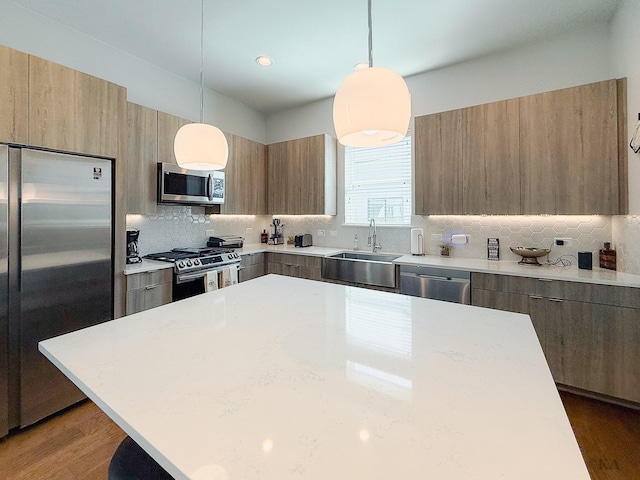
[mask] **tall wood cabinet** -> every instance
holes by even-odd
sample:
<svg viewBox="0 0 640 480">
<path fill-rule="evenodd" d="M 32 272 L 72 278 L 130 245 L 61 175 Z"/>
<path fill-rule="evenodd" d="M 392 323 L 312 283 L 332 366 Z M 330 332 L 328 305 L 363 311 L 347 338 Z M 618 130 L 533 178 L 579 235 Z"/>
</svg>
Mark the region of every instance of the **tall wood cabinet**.
<svg viewBox="0 0 640 480">
<path fill-rule="evenodd" d="M 174 151 L 174 142 L 175 136 L 179 129 L 186 124 L 193 123 L 189 120 L 166 113 L 158 111 L 157 116 L 157 137 L 158 141 L 157 146 L 157 154 L 158 162 L 172 163 L 177 164 Z"/>
<path fill-rule="evenodd" d="M 508 100 L 467 108 L 462 111 L 463 124 L 462 143 L 462 196 L 463 212 L 467 214 L 483 214 L 489 212 L 495 214 L 520 214 L 520 167 L 518 147 L 519 123 L 519 106 L 517 100 Z"/>
<path fill-rule="evenodd" d="M 274 214 L 315 214 L 336 215 L 337 191 L 336 140 L 325 134 L 277 143 L 268 145 L 268 212 Z"/>
<path fill-rule="evenodd" d="M 28 141 L 30 145 L 46 147 L 58 150 L 116 158 L 119 152 L 118 127 L 122 115 L 126 115 L 125 99 L 126 91 L 123 87 L 34 56 L 29 56 L 29 104 Z"/>
<path fill-rule="evenodd" d="M 263 215 L 267 214 L 267 167 L 266 146 L 262 144 L 236 135 L 225 133 L 229 146 L 229 158 L 225 171 L 225 203 L 220 206 L 220 214 L 240 214 Z"/>
<path fill-rule="evenodd" d="M 415 118 L 415 210 L 417 215 L 446 214 L 460 214 L 464 212 L 462 198 L 463 173 L 462 168 L 462 110 L 456 110 Z"/>
<path fill-rule="evenodd" d="M 570 88 L 520 98 L 520 156 L 522 163 L 522 214 L 546 213 L 553 214 L 618 214 L 617 92 L 616 80 L 611 80 Z"/>
<path fill-rule="evenodd" d="M 127 140 L 126 144 L 127 174 L 127 213 L 152 215 L 156 213 L 157 197 L 157 174 L 158 148 L 158 114 L 157 110 L 127 102 Z"/>
<path fill-rule="evenodd" d="M 0 142 L 7 142 L 23 144 L 28 143 L 28 90 L 29 58 L 26 54 L 0 45 Z"/>
<path fill-rule="evenodd" d="M 625 138 L 626 84 L 623 79 L 606 81 L 415 118 L 415 168 L 416 214 L 624 214 L 627 209 L 627 194 L 626 147 L 621 139 Z"/>
</svg>

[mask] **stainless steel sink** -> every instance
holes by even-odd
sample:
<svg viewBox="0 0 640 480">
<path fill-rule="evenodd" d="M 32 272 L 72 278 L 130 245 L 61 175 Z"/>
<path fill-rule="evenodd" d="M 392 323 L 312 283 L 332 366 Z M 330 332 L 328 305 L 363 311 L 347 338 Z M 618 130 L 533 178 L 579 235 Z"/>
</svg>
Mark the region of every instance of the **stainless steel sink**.
<svg viewBox="0 0 640 480">
<path fill-rule="evenodd" d="M 396 278 L 396 267 L 392 262 L 402 255 L 379 254 L 360 252 L 343 252 L 322 259 L 322 278 L 354 283 L 395 288 L 397 283 Z"/>
</svg>

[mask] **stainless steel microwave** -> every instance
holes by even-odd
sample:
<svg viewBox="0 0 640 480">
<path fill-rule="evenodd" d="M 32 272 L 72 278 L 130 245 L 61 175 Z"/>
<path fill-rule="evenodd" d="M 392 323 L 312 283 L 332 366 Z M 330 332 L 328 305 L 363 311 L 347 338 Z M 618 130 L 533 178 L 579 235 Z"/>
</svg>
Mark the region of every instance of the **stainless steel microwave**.
<svg viewBox="0 0 640 480">
<path fill-rule="evenodd" d="M 158 204 L 212 205 L 224 203 L 225 191 L 225 174 L 221 171 L 209 171 L 187 170 L 182 168 L 175 164 L 158 162 Z"/>
</svg>

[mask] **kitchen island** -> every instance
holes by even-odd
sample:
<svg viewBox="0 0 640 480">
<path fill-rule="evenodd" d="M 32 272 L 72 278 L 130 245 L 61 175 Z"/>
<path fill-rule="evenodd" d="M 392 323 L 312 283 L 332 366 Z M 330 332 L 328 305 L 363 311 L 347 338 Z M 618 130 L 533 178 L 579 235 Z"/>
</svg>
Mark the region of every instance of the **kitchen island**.
<svg viewBox="0 0 640 480">
<path fill-rule="evenodd" d="M 40 343 L 40 350 L 176 479 L 408 479 L 589 479 L 588 473 L 528 315 L 523 315 L 280 276 L 271 275 L 159 307 Z"/>
</svg>

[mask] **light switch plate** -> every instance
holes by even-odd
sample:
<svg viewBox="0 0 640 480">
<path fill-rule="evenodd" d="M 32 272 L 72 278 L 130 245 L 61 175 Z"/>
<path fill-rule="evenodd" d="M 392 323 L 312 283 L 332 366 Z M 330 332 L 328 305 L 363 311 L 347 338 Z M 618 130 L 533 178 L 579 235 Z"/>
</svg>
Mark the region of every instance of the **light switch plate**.
<svg viewBox="0 0 640 480">
<path fill-rule="evenodd" d="M 325 230 L 317 230 L 317 235 L 320 237 L 324 237 L 325 235 Z"/>
</svg>

